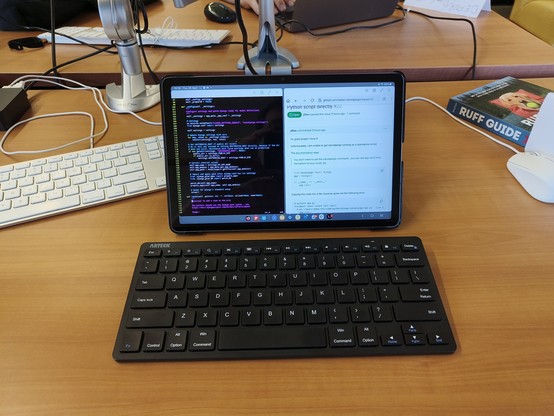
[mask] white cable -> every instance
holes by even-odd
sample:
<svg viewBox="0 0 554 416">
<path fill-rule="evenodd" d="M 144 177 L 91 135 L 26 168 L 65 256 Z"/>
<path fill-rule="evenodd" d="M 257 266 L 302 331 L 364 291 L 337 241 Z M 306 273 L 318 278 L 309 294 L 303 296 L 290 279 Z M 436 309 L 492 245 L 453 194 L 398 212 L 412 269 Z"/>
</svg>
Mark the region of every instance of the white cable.
<svg viewBox="0 0 554 416">
<path fill-rule="evenodd" d="M 167 16 L 164 20 L 161 26 L 161 29 L 177 29 L 178 25 L 174 18 L 171 16 Z"/>
<path fill-rule="evenodd" d="M 89 140 L 92 149 L 94 137 L 99 135 L 100 133 L 94 134 L 94 117 L 90 113 L 78 111 L 74 112 L 55 113 L 36 116 L 19 121 L 7 130 L 0 141 L 0 151 L 7 155 L 30 154 L 38 154 L 47 152 L 60 150 L 78 143 Z M 40 119 L 54 117 L 69 116 L 76 115 L 88 116 L 91 123 L 91 130 L 89 135 L 83 138 L 59 146 L 41 150 L 17 151 L 9 151 L 3 148 L 4 143 L 11 131 L 20 125 L 29 122 Z M 104 129 L 102 133 L 107 129 Z"/>
<path fill-rule="evenodd" d="M 78 82 L 71 80 L 57 77 L 47 76 L 25 75 L 13 81 L 10 86 L 17 84 L 24 84 L 27 82 L 42 82 L 58 86 L 66 89 L 75 90 L 88 90 L 92 91 L 94 98 L 102 113 L 104 123 L 104 127 L 99 133 L 94 133 L 94 126 L 95 128 L 94 118 L 90 113 L 77 111 L 77 112 L 54 113 L 36 116 L 25 119 L 15 124 L 5 132 L 0 141 L 0 151 L 6 155 L 29 154 L 37 154 L 59 150 L 82 142 L 88 140 L 90 141 L 90 148 L 94 148 L 94 139 L 98 137 L 102 137 L 108 129 L 109 125 L 106 113 L 98 99 L 97 94 L 101 97 L 101 92 L 96 88 L 87 86 Z M 91 126 L 90 135 L 56 147 L 33 151 L 9 151 L 4 148 L 4 144 L 7 138 L 14 128 L 25 123 L 44 118 L 63 116 L 67 115 L 85 115 L 89 117 L 91 122 Z M 67 86 L 56 81 L 61 80 L 79 85 L 78 87 Z"/>
<path fill-rule="evenodd" d="M 162 123 L 153 121 L 147 120 L 143 118 L 137 114 L 131 111 L 123 110 L 117 110 L 111 109 L 108 105 L 104 100 L 102 94 L 101 96 L 101 92 L 99 96 L 101 102 L 108 111 L 115 114 L 128 114 L 133 116 L 142 122 L 149 125 L 160 126 L 162 125 Z"/>
<path fill-rule="evenodd" d="M 172 16 L 167 16 L 164 20 L 160 28 L 159 29 L 155 29 L 153 28 L 148 30 L 148 33 L 153 36 L 154 36 L 156 44 L 157 43 L 158 43 L 160 39 L 164 38 L 167 33 L 168 30 L 176 29 L 178 25 L 177 24 L 177 23 Z"/>
<path fill-rule="evenodd" d="M 58 81 L 63 81 L 72 83 L 81 87 L 82 88 L 71 88 L 66 86 L 62 84 L 55 84 L 68 89 L 89 89 L 95 92 L 95 99 L 97 103 L 101 103 L 107 110 L 115 114 L 129 114 L 133 116 L 146 124 L 159 126 L 163 123 L 159 122 L 150 121 L 143 118 L 137 114 L 131 111 L 121 110 L 114 110 L 110 108 L 103 98 L 102 92 L 98 88 L 94 87 L 88 86 L 77 81 L 70 79 L 61 77 L 33 75 L 25 75 L 13 81 L 10 86 L 19 82 L 24 81 L 24 82 L 41 81 L 50 80 L 52 84 Z M 98 101 L 96 98 L 98 93 Z M 28 79 L 32 77 L 33 79 Z"/>
<path fill-rule="evenodd" d="M 61 77 L 34 75 L 25 75 L 11 82 L 10 87 L 17 85 L 22 87 L 29 82 L 41 82 L 50 84 L 70 90 L 88 90 L 92 92 L 95 101 L 101 111 L 104 124 L 104 128 L 98 133 L 94 134 L 94 118 L 90 113 L 82 112 L 72 112 L 48 114 L 32 117 L 19 121 L 6 131 L 0 140 L 0 151 L 6 155 L 29 154 L 37 154 L 59 150 L 88 140 L 90 141 L 90 148 L 94 147 L 94 139 L 98 137 L 102 137 L 108 129 L 109 125 L 105 109 L 116 114 L 128 114 L 132 115 L 144 123 L 152 125 L 161 125 L 161 123 L 147 120 L 130 111 L 120 111 L 111 109 L 104 100 L 101 92 L 98 88 L 88 86 L 77 81 Z M 18 126 L 35 120 L 50 117 L 65 116 L 68 115 L 85 115 L 89 117 L 91 121 L 91 131 L 89 136 L 82 138 L 60 146 L 41 150 L 31 151 L 7 151 L 3 146 L 9 134 Z M 77 85 L 73 86 L 63 84 L 57 81 L 63 81 Z"/>
<path fill-rule="evenodd" d="M 452 114 L 446 109 L 435 102 L 431 100 L 424 97 L 415 96 L 407 99 L 406 102 L 407 103 L 418 100 L 423 101 L 429 103 L 433 105 L 445 113 L 453 119 L 459 123 L 472 130 L 480 134 L 498 144 L 509 149 L 515 153 L 522 153 L 512 146 L 507 144 L 492 136 L 482 131 L 460 119 Z"/>
</svg>

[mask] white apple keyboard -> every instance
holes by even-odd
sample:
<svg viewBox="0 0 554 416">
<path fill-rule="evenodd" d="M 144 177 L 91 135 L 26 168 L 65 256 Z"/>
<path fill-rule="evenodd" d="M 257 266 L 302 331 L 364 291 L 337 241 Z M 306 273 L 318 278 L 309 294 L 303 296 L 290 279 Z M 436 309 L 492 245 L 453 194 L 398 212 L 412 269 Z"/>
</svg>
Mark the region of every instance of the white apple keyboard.
<svg viewBox="0 0 554 416">
<path fill-rule="evenodd" d="M 208 46 L 221 43 L 229 34 L 230 30 L 208 29 L 184 29 L 162 28 L 151 28 L 149 32 L 141 35 L 143 45 L 154 46 L 178 47 L 183 48 Z M 80 44 L 72 38 L 77 39 L 85 43 L 97 45 L 110 45 L 111 41 L 106 35 L 103 27 L 88 27 L 67 26 L 56 29 L 55 40 L 57 44 Z M 51 32 L 45 32 L 37 36 L 51 43 Z"/>
<path fill-rule="evenodd" d="M 8 165 L 0 166 L 0 228 L 38 219 L 136 196 L 164 189 L 166 185 L 163 140 L 162 135 L 145 138 L 32 160 Z"/>
</svg>

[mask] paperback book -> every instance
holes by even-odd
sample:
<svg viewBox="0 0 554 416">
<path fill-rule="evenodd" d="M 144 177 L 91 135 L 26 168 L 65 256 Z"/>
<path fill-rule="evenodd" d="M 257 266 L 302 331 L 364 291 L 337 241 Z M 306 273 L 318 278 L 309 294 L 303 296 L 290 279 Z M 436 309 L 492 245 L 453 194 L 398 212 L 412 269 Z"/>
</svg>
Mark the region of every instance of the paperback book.
<svg viewBox="0 0 554 416">
<path fill-rule="evenodd" d="M 450 98 L 447 108 L 449 112 L 458 117 L 512 142 L 524 147 L 526 143 L 539 111 L 546 95 L 552 91 L 546 88 L 511 77 L 506 77 Z"/>
</svg>

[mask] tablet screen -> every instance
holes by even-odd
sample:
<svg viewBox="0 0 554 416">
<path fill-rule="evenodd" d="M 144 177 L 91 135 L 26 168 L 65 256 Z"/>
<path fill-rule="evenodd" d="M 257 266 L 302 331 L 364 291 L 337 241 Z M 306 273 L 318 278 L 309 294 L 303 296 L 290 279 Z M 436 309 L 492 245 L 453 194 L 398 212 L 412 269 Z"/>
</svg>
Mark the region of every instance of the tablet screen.
<svg viewBox="0 0 554 416">
<path fill-rule="evenodd" d="M 393 227 L 399 224 L 401 215 L 402 149 L 404 118 L 404 79 L 400 73 L 370 74 L 265 76 L 166 77 L 162 83 L 162 104 L 170 228 L 177 233 L 201 231 L 296 228 Z"/>
</svg>

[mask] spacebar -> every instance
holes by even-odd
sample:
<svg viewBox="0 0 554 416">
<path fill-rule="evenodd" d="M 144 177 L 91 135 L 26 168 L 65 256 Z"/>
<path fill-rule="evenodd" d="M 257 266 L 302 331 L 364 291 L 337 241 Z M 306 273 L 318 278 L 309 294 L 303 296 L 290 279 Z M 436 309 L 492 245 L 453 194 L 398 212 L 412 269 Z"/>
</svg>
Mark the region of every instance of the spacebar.
<svg viewBox="0 0 554 416">
<path fill-rule="evenodd" d="M 327 346 L 325 331 L 324 327 L 263 327 L 241 328 L 224 328 L 220 330 L 219 339 L 219 350 L 242 350 L 265 349 L 290 349 L 313 348 L 323 348 Z"/>
</svg>

